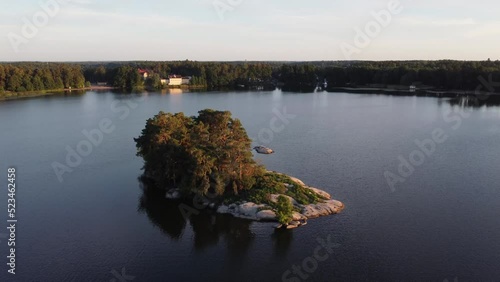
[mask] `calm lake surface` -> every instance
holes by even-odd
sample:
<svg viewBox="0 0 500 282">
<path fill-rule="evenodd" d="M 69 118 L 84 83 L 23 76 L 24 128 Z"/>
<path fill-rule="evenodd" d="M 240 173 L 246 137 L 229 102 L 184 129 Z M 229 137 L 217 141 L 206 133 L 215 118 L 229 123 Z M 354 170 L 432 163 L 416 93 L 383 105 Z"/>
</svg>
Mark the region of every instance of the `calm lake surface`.
<svg viewBox="0 0 500 282">
<path fill-rule="evenodd" d="M 338 245 L 325 261 L 309 264 L 307 281 L 441 281 L 500 281 L 500 107 L 493 105 L 475 107 L 448 98 L 412 97 L 334 93 L 286 93 L 275 92 L 223 92 L 122 94 L 107 92 L 64 95 L 0 102 L 0 146 L 2 190 L 0 208 L 5 234 L 6 204 L 6 172 L 9 165 L 17 168 L 17 276 L 6 276 L 6 241 L 1 238 L 2 263 L 0 281 L 133 281 L 176 281 L 281 281 L 283 274 L 313 255 L 319 239 L 330 240 Z M 254 156 L 270 169 L 296 176 L 308 184 L 326 190 L 347 206 L 341 214 L 308 221 L 307 226 L 288 232 L 274 233 L 273 224 L 250 222 L 203 212 L 186 221 L 177 206 L 152 193 L 138 181 L 143 160 L 135 156 L 136 150 L 133 138 L 139 135 L 147 119 L 160 112 L 184 112 L 191 116 L 206 108 L 229 110 L 240 119 L 255 142 L 273 148 L 277 153 L 269 156 L 259 155 Z M 66 164 L 67 146 L 75 150 L 82 140 L 87 140 L 81 131 L 98 129 L 102 119 L 110 119 L 114 128 L 71 173 L 64 173 L 61 183 L 51 167 L 54 162 Z M 404 181 L 391 189 L 383 174 L 388 171 L 398 175 L 399 156 L 408 161 L 411 153 L 419 149 L 414 141 L 429 139 L 437 128 L 448 137 Z M 276 111 L 288 114 L 287 125 L 276 119 Z M 301 281 L 293 272 L 289 281 Z M 120 277 L 122 270 L 127 278 Z"/>
</svg>

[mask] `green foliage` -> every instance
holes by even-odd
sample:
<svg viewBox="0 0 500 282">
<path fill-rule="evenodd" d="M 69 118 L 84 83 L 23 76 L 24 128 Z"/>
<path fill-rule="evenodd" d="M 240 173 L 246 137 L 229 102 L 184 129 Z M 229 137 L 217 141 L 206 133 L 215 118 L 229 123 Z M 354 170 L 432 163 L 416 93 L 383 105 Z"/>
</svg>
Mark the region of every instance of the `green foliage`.
<svg viewBox="0 0 500 282">
<path fill-rule="evenodd" d="M 114 81 L 110 74 L 116 73 L 119 67 L 126 66 L 147 69 L 164 77 L 170 74 L 179 74 L 183 76 L 192 76 L 191 85 L 205 87 L 212 89 L 224 87 L 241 87 L 250 88 L 254 86 L 263 86 L 273 89 L 279 82 L 284 90 L 312 91 L 319 84 L 326 80 L 329 88 L 350 86 L 391 85 L 409 85 L 418 82 L 431 87 L 445 89 L 474 90 L 481 83 L 477 80 L 479 76 L 487 77 L 491 74 L 494 81 L 500 81 L 500 61 L 454 61 L 445 60 L 441 61 L 386 61 L 381 62 L 363 61 L 337 61 L 290 63 L 264 62 L 200 62 L 192 61 L 111 63 L 104 66 L 106 71 L 96 71 L 103 65 L 85 66 L 85 77 L 90 81 L 104 72 L 108 77 L 107 81 Z"/>
<path fill-rule="evenodd" d="M 269 172 L 261 176 L 257 179 L 257 187 L 260 187 L 261 189 L 265 189 L 275 194 L 281 194 L 285 193 L 286 189 L 284 185 L 282 180 L 284 180 L 278 175 L 280 174 L 270 173 Z"/>
<path fill-rule="evenodd" d="M 493 81 L 500 81 L 500 61 L 460 61 L 442 60 L 440 61 L 390 61 L 374 62 L 370 61 L 350 62 L 323 62 L 319 68 L 318 75 L 321 79 L 326 79 L 329 87 L 361 86 L 378 85 L 386 86 L 391 85 L 403 85 L 407 86 L 417 83 L 431 87 L 450 90 L 475 90 L 477 86 L 481 83 L 477 78 L 481 76 L 485 78 L 492 74 Z"/>
<path fill-rule="evenodd" d="M 248 87 L 255 85 L 272 85 L 275 64 L 255 62 L 257 63 L 237 63 L 215 62 L 175 61 L 173 62 L 135 62 L 100 64 L 84 64 L 84 70 L 85 78 L 91 82 L 105 81 L 120 88 L 127 89 L 127 75 L 122 68 L 125 67 L 137 70 L 139 68 L 148 70 L 152 73 L 157 74 L 162 78 L 166 78 L 170 74 L 174 74 L 192 77 L 190 84 L 194 87 L 206 87 L 210 89 L 225 87 L 235 87 L 239 85 L 244 85 Z"/>
<path fill-rule="evenodd" d="M 163 88 L 163 86 L 161 82 L 161 78 L 159 74 L 153 73 L 155 74 L 152 74 L 147 78 L 145 83 L 148 88 L 157 90 Z"/>
<path fill-rule="evenodd" d="M 48 64 L 36 63 L 17 63 L 13 64 L 0 64 L 0 87 L 6 91 L 15 92 L 53 90 L 67 88 L 83 88 L 85 84 L 85 79 L 80 65 L 70 64 L 60 64 L 52 63 Z"/>
<path fill-rule="evenodd" d="M 248 200 L 257 204 L 266 204 L 271 205 L 273 204 L 270 200 L 269 194 L 284 194 L 286 191 L 286 189 L 279 174 L 267 172 L 264 174 L 258 175 L 256 178 L 256 183 L 253 189 L 244 195 L 243 196 L 248 199 Z"/>
<path fill-rule="evenodd" d="M 277 218 L 278 221 L 282 224 L 287 224 L 291 222 L 293 218 L 293 206 L 289 198 L 288 198 L 284 196 L 280 195 L 277 200 L 277 204 L 275 206 L 275 211 Z"/>
<path fill-rule="evenodd" d="M 144 85 L 144 80 L 141 76 L 136 68 L 129 66 L 122 66 L 117 69 L 113 79 L 113 86 L 121 89 L 125 89 L 130 90 L 142 88 Z"/>
<path fill-rule="evenodd" d="M 283 174 L 272 172 L 266 172 L 265 174 L 257 177 L 254 189 L 243 195 L 248 200 L 257 204 L 266 204 L 274 206 L 269 197 L 270 194 L 281 194 L 289 196 L 295 199 L 299 204 L 306 205 L 321 202 L 319 201 L 326 200 L 309 189 L 295 182 L 289 177 Z"/>
<path fill-rule="evenodd" d="M 13 92 L 24 91 L 55 90 L 69 87 L 82 88 L 87 80 L 94 83 L 104 82 L 122 89 L 132 89 L 144 87 L 144 80 L 137 71 L 139 68 L 146 69 L 162 78 L 166 78 L 170 74 L 175 74 L 192 77 L 191 85 L 197 87 L 206 87 L 210 89 L 225 88 L 241 88 L 264 87 L 272 89 L 279 84 L 285 90 L 313 91 L 318 84 L 326 80 L 329 88 L 352 86 L 363 86 L 378 85 L 382 86 L 419 84 L 440 89 L 473 90 L 481 83 L 477 78 L 482 76 L 487 79 L 492 74 L 492 81 L 500 81 L 500 61 L 459 61 L 444 60 L 440 61 L 385 61 L 381 62 L 363 61 L 335 61 L 292 63 L 264 62 L 207 62 L 185 61 L 163 62 L 128 62 L 71 64 L 49 63 L 8 63 L 0 64 L 0 89 Z M 150 84 L 155 88 L 159 88 L 156 78 Z"/>
<path fill-rule="evenodd" d="M 245 199 L 246 198 L 250 201 L 257 204 L 272 204 L 270 200 L 270 194 L 272 194 L 272 192 L 266 189 L 263 189 L 255 188 L 245 195 Z"/>
<path fill-rule="evenodd" d="M 161 187 L 180 187 L 186 194 L 193 193 L 204 195 L 210 192 L 220 196 L 225 195 L 237 195 L 242 191 L 252 188 L 256 182 L 255 178 L 262 173 L 263 168 L 257 165 L 252 158 L 250 147 L 251 143 L 240 121 L 232 118 L 230 112 L 207 110 L 199 111 L 199 117 L 186 117 L 183 113 L 173 114 L 161 112 L 147 122 L 140 137 L 135 139 L 138 150 L 138 156 L 143 157 L 145 174 L 154 180 Z"/>
<path fill-rule="evenodd" d="M 288 64 L 284 64 L 281 69 L 281 80 L 284 84 L 285 90 L 289 89 L 298 90 L 312 91 L 317 87 L 318 83 L 318 79 L 315 66 L 310 64 L 296 64 L 292 65 Z"/>
<path fill-rule="evenodd" d="M 193 86 L 205 87 L 207 86 L 207 82 L 205 78 L 204 77 L 192 76 L 192 78 L 190 84 Z"/>
<path fill-rule="evenodd" d="M 286 195 L 287 195 L 293 198 L 300 204 L 305 205 L 317 203 L 322 200 L 325 200 L 318 195 L 309 189 L 297 184 L 295 184 L 287 190 Z"/>
</svg>

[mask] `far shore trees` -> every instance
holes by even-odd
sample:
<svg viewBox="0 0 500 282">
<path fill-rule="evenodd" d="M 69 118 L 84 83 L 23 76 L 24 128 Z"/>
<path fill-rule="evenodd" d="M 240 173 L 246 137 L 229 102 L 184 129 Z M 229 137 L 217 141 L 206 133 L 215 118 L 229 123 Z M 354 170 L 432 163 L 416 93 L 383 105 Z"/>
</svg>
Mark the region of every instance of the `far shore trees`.
<svg viewBox="0 0 500 282">
<path fill-rule="evenodd" d="M 27 92 L 34 91 L 55 90 L 69 88 L 79 89 L 85 87 L 86 83 L 81 66 L 76 64 L 50 63 L 18 63 L 16 64 L 0 64 L 0 92 L 4 91 L 15 92 Z"/>
<path fill-rule="evenodd" d="M 173 74 L 192 77 L 191 85 L 213 89 L 227 88 L 268 89 L 274 89 L 278 86 L 285 90 L 313 91 L 317 85 L 323 85 L 326 79 L 327 85 L 326 90 L 334 90 L 338 87 L 361 87 L 365 86 L 380 87 L 385 87 L 398 85 L 407 87 L 414 84 L 445 90 L 464 90 L 473 91 L 481 84 L 480 77 L 494 81 L 500 81 L 500 61 L 462 61 L 441 60 L 437 61 L 328 61 L 306 62 L 208 62 L 186 61 L 160 62 L 132 62 L 110 63 L 104 64 L 107 76 L 112 80 L 117 69 L 126 65 L 135 69 L 147 69 L 164 77 Z M 103 63 L 82 64 L 87 80 L 93 81 L 97 73 L 102 74 Z M 112 86 L 113 81 L 109 81 Z"/>
<path fill-rule="evenodd" d="M 297 90 L 311 92 L 319 85 L 331 91 L 336 91 L 338 87 L 367 87 L 383 88 L 391 86 L 403 86 L 407 89 L 411 85 L 418 85 L 429 89 L 474 91 L 486 81 L 491 85 L 500 80 L 500 61 L 454 61 L 450 60 L 430 61 L 332 61 L 304 62 L 200 62 L 187 60 L 168 62 L 107 62 L 55 63 L 26 62 L 20 63 L 0 63 L 0 92 L 18 92 L 48 90 L 68 88 L 82 88 L 88 81 L 94 84 L 102 83 L 122 89 L 132 90 L 144 87 L 145 80 L 138 73 L 138 69 L 146 69 L 164 79 L 170 74 L 192 77 L 190 87 L 213 89 L 229 88 L 236 89 L 259 89 L 274 90 L 277 86 L 288 92 Z M 161 88 L 156 80 L 148 82 L 148 87 L 154 89 Z M 491 87 L 486 87 L 489 92 Z"/>
<path fill-rule="evenodd" d="M 144 80 L 140 75 L 136 68 L 129 66 L 120 66 L 116 71 L 114 78 L 113 86 L 120 89 L 124 89 L 131 90 L 144 87 Z"/>
</svg>

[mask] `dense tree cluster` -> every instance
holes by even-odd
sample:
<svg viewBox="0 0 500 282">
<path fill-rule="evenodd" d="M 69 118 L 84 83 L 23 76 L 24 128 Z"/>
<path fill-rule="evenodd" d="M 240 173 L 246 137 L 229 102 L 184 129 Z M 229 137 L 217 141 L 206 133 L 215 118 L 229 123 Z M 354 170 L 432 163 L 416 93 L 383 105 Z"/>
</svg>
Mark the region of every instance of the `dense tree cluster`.
<svg viewBox="0 0 500 282">
<path fill-rule="evenodd" d="M 273 65 L 266 63 L 227 63 L 205 62 L 182 61 L 180 62 L 134 62 L 121 64 L 113 63 L 102 65 L 84 65 L 85 69 L 85 77 L 90 81 L 94 83 L 101 82 L 108 82 L 108 84 L 125 89 L 139 88 L 143 86 L 156 89 L 161 88 L 160 78 L 166 78 L 172 74 L 192 77 L 191 82 L 191 86 L 200 87 L 205 87 L 211 89 L 223 87 L 234 87 L 241 86 L 250 87 L 258 85 L 272 85 L 273 69 Z M 140 68 L 148 70 L 150 76 L 145 85 L 133 75 L 129 73 Z"/>
<path fill-rule="evenodd" d="M 15 92 L 36 91 L 62 89 L 71 87 L 74 88 L 81 88 L 85 87 L 86 82 L 80 65 L 68 64 L 60 64 L 52 63 L 48 64 L 40 63 L 19 63 L 15 64 L 0 64 L 0 91 L 10 91 Z"/>
<path fill-rule="evenodd" d="M 278 80 L 283 84 L 283 90 L 293 90 L 314 91 L 318 84 L 319 79 L 318 72 L 316 66 L 309 64 L 284 64 L 280 69 Z"/>
<path fill-rule="evenodd" d="M 121 62 L 107 63 L 51 64 L 33 63 L 0 64 L 0 91 L 15 91 L 48 90 L 72 87 L 81 89 L 87 80 L 93 83 L 104 82 L 121 89 L 149 88 L 158 89 L 162 87 L 160 79 L 172 74 L 192 77 L 191 86 L 211 89 L 226 88 L 257 88 L 273 89 L 278 86 L 285 90 L 312 90 L 326 81 L 330 90 L 336 87 L 349 87 L 376 85 L 383 87 L 390 85 L 406 85 L 419 84 L 439 89 L 460 90 L 473 90 L 480 84 L 479 77 L 487 78 L 491 75 L 493 81 L 500 81 L 500 61 L 458 61 L 444 60 L 442 61 L 384 61 L 380 62 L 362 61 L 332 61 L 293 63 L 283 62 L 207 62 L 185 61 L 163 62 Z M 139 68 L 149 70 L 150 76 L 146 81 L 137 73 Z"/>
<path fill-rule="evenodd" d="M 324 77 L 328 81 L 329 87 L 356 86 L 361 86 L 373 84 L 388 85 L 404 85 L 421 84 L 440 89 L 459 90 L 473 90 L 481 83 L 478 78 L 481 77 L 488 78 L 491 74 L 494 81 L 500 81 L 500 61 L 494 61 L 409 61 L 405 62 L 391 61 L 384 62 L 375 62 L 337 63 L 323 67 L 320 72 L 320 77 Z"/>
<path fill-rule="evenodd" d="M 112 86 L 122 89 L 132 89 L 139 88 L 144 86 L 144 80 L 141 76 L 136 68 L 129 66 L 122 66 L 112 72 L 116 73 L 114 74 Z"/>
<path fill-rule="evenodd" d="M 478 77 L 492 75 L 494 81 L 500 81 L 500 61 L 458 61 L 444 60 L 442 61 L 384 61 L 380 62 L 364 61 L 335 61 L 292 63 L 282 62 L 199 62 L 189 61 L 167 62 L 142 62 L 122 63 L 135 68 L 143 68 L 148 69 L 161 77 L 165 77 L 169 74 L 177 74 L 193 77 L 192 84 L 210 89 L 224 87 L 242 87 L 265 86 L 272 87 L 279 85 L 285 90 L 310 90 L 326 81 L 329 88 L 352 86 L 378 85 L 383 87 L 389 85 L 404 85 L 421 84 L 440 89 L 473 90 L 479 85 Z M 117 69 L 121 66 L 115 62 L 104 66 L 90 65 L 86 66 L 86 79 L 94 81 L 95 76 L 88 75 L 103 69 L 114 75 L 106 77 L 109 81 L 119 80 L 123 73 L 117 74 Z"/>
<path fill-rule="evenodd" d="M 214 193 L 220 196 L 226 194 L 238 195 L 242 190 L 250 189 L 255 185 L 257 176 L 264 173 L 264 169 L 254 162 L 250 148 L 251 143 L 240 121 L 231 117 L 231 113 L 211 110 L 202 110 L 197 117 L 187 117 L 183 113 L 173 114 L 161 112 L 153 118 L 148 120 L 141 136 L 135 139 L 138 150 L 138 156 L 143 156 L 145 175 L 152 179 L 161 187 L 180 187 L 185 194 L 193 193 L 203 195 Z"/>
</svg>

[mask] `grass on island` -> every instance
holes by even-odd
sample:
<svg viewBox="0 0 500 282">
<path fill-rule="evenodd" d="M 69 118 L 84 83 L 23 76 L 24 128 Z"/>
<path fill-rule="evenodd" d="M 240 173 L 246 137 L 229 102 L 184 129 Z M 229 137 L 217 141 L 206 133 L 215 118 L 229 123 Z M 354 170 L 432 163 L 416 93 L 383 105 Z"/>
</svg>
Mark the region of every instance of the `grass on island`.
<svg viewBox="0 0 500 282">
<path fill-rule="evenodd" d="M 283 174 L 272 172 L 266 172 L 263 176 L 259 177 L 256 184 L 253 189 L 244 192 L 238 196 L 233 196 L 224 200 L 224 204 L 239 203 L 243 201 L 248 201 L 260 205 L 266 205 L 259 210 L 273 210 L 276 214 L 277 220 L 282 224 L 287 224 L 292 221 L 294 211 L 300 213 L 301 209 L 293 205 L 289 198 L 282 195 L 288 196 L 294 199 L 301 205 L 315 204 L 325 199 L 302 185 L 293 181 L 291 178 Z M 271 200 L 271 194 L 279 195 L 276 202 Z"/>
<path fill-rule="evenodd" d="M 244 201 L 252 202 L 259 205 L 266 205 L 266 208 L 261 209 L 271 209 L 278 213 L 285 210 L 288 210 L 288 205 L 284 204 L 284 201 L 290 202 L 288 198 L 281 195 L 285 195 L 294 199 L 301 205 L 315 204 L 325 199 L 302 185 L 295 182 L 289 177 L 283 174 L 272 172 L 266 172 L 263 176 L 259 177 L 255 186 L 250 190 L 242 192 L 240 195 L 228 197 L 224 199 L 224 204 L 240 203 Z M 274 202 L 270 199 L 272 194 L 279 195 L 278 202 Z M 297 208 L 290 204 L 293 211 L 302 212 Z"/>
</svg>

